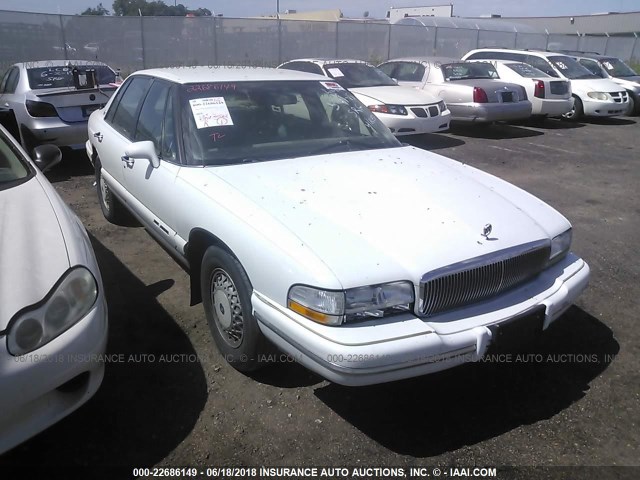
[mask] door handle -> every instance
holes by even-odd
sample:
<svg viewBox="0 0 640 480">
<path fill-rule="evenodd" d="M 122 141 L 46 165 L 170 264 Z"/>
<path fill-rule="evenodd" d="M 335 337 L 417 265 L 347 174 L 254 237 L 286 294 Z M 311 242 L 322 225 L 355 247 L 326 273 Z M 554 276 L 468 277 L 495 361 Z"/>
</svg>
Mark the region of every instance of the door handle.
<svg viewBox="0 0 640 480">
<path fill-rule="evenodd" d="M 126 155 L 125 155 L 121 157 L 121 160 L 125 163 L 127 167 L 131 168 L 133 167 L 135 162 L 134 159 L 133 159 Z"/>
<path fill-rule="evenodd" d="M 103 138 L 103 134 L 102 136 L 101 132 L 97 132 L 93 134 L 94 138 L 95 138 L 99 141 L 98 142 L 102 143 Z"/>
</svg>

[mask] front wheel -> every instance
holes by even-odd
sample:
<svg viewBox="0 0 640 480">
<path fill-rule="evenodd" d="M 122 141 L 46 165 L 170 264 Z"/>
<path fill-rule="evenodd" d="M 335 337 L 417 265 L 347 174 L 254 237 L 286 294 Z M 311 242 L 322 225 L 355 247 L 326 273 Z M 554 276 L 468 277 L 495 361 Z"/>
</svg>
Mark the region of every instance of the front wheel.
<svg viewBox="0 0 640 480">
<path fill-rule="evenodd" d="M 95 167 L 95 173 L 97 193 L 98 200 L 103 214 L 106 220 L 117 225 L 122 225 L 126 223 L 127 217 L 127 213 L 124 207 L 118 199 L 113 195 L 102 174 L 102 169 L 100 161 L 96 158 Z"/>
<path fill-rule="evenodd" d="M 202 259 L 200 284 L 204 310 L 211 333 L 218 349 L 228 363 L 241 372 L 256 371 L 261 365 L 258 357 L 266 351 L 266 341 L 252 313 L 251 299 L 252 287 L 247 275 L 239 261 L 221 248 L 211 246 L 206 251 Z"/>
<path fill-rule="evenodd" d="M 582 101 L 576 96 L 574 96 L 574 104 L 572 110 L 563 115 L 563 118 L 570 121 L 577 121 L 583 116 L 584 112 Z"/>
</svg>

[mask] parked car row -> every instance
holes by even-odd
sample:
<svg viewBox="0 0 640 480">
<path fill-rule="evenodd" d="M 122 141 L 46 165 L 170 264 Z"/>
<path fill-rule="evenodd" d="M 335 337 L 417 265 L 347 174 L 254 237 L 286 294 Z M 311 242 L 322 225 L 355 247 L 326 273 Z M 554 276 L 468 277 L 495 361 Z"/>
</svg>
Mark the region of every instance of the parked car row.
<svg viewBox="0 0 640 480">
<path fill-rule="evenodd" d="M 637 95 L 630 74 L 623 84 L 593 77 L 573 58 L 551 53 L 480 49 L 458 59 L 401 58 L 385 62 L 377 68 L 358 60 L 302 59 L 284 63 L 279 69 L 191 68 L 154 69 L 136 72 L 118 87 L 115 71 L 103 64 L 16 64 L 3 78 L 0 89 L 3 111 L 11 119 L 15 140 L 0 126 L 0 215 L 3 243 L 0 266 L 13 274 L 0 276 L 0 389 L 10 393 L 0 398 L 0 454 L 76 410 L 96 392 L 103 377 L 107 327 L 107 309 L 99 269 L 85 230 L 41 173 L 60 160 L 59 146 L 83 145 L 95 169 L 97 199 L 107 221 L 120 223 L 132 214 L 191 275 L 191 301 L 201 303 L 216 347 L 233 367 L 246 373 L 264 366 L 263 354 L 275 346 L 311 370 L 338 384 L 367 385 L 422 375 L 476 360 L 519 339 L 530 340 L 562 315 L 589 283 L 588 264 L 571 252 L 572 228 L 566 218 L 537 198 L 493 176 L 431 152 L 400 144 L 396 136 L 446 130 L 451 120 L 483 122 L 541 116 L 619 115 Z M 598 58 L 603 69 L 620 73 L 619 65 Z"/>
</svg>

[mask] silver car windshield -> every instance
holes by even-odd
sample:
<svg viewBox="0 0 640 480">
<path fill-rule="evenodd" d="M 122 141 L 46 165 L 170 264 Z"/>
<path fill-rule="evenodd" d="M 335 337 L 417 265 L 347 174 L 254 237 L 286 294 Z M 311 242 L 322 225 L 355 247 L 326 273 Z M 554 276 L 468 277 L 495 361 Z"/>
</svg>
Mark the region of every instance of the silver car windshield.
<svg viewBox="0 0 640 480">
<path fill-rule="evenodd" d="M 624 62 L 617 58 L 613 57 L 614 58 L 606 58 L 601 60 L 601 64 L 612 77 L 625 77 L 638 76 L 638 74 Z"/>
<path fill-rule="evenodd" d="M 0 191 L 19 184 L 30 177 L 33 173 L 26 162 L 21 156 L 17 149 L 13 146 L 5 134 L 0 131 Z"/>
<path fill-rule="evenodd" d="M 328 81 L 280 81 L 186 84 L 181 87 L 181 115 L 186 162 L 193 165 L 227 165 L 315 155 L 327 153 L 397 147 L 401 145 L 384 125 L 362 104 L 352 95 L 335 82 Z"/>
<path fill-rule="evenodd" d="M 345 88 L 354 88 L 384 86 L 397 86 L 396 82 L 379 69 L 364 63 L 348 63 L 325 64 L 324 69 L 328 76 L 335 79 L 341 85 Z"/>
<path fill-rule="evenodd" d="M 115 73 L 110 68 L 103 65 L 72 65 L 67 66 L 55 66 L 32 68 L 27 69 L 27 75 L 30 88 L 34 90 L 40 89 L 61 88 L 74 88 L 73 68 L 77 68 L 83 70 L 92 69 L 96 71 L 96 78 L 99 85 L 107 85 L 115 82 L 116 78 Z"/>
</svg>

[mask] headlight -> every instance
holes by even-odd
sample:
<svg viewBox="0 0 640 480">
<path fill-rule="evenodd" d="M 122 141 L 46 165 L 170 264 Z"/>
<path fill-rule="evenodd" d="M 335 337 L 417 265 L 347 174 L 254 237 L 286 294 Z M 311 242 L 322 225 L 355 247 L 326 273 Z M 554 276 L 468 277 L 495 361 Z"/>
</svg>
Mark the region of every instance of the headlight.
<svg viewBox="0 0 640 480">
<path fill-rule="evenodd" d="M 91 272 L 83 267 L 77 267 L 65 273 L 45 299 L 34 306 L 24 309 L 18 313 L 10 323 L 7 339 L 7 346 L 9 353 L 16 356 L 28 353 L 46 344 L 67 330 L 85 316 L 93 306 L 96 300 L 98 291 L 96 281 Z"/>
<path fill-rule="evenodd" d="M 564 257 L 568 252 L 570 248 L 572 239 L 572 230 L 571 228 L 566 231 L 558 236 L 554 237 L 551 243 L 551 248 L 549 262 L 550 264 L 558 261 Z"/>
<path fill-rule="evenodd" d="M 441 113 L 445 111 L 447 108 L 446 103 L 443 101 L 441 101 L 437 103 Z"/>
<path fill-rule="evenodd" d="M 409 311 L 413 308 L 414 298 L 414 289 L 412 283 L 403 281 L 362 287 L 338 291 L 325 290 L 307 286 L 295 285 L 290 289 L 288 297 L 288 307 L 292 310 L 307 318 L 323 324 L 336 326 L 346 322 L 360 319 L 384 317 L 396 313 Z"/>
<path fill-rule="evenodd" d="M 407 115 L 407 111 L 405 107 L 400 105 L 380 104 L 376 105 L 371 105 L 368 107 L 371 112 L 390 114 L 399 115 Z"/>
<path fill-rule="evenodd" d="M 610 94 L 603 92 L 588 92 L 587 95 L 591 98 L 601 101 L 608 101 L 612 100 L 612 98 Z"/>
</svg>

